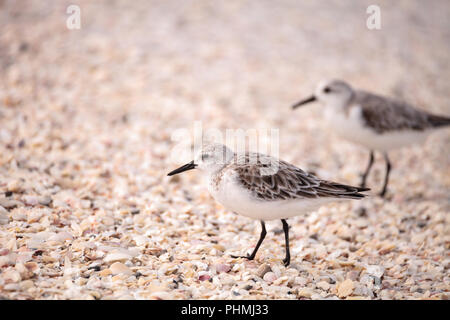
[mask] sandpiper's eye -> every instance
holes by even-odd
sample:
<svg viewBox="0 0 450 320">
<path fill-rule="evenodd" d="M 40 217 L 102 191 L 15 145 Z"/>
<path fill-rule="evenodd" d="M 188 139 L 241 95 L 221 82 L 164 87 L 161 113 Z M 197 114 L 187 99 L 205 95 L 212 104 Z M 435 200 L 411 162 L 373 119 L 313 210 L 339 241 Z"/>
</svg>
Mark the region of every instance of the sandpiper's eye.
<svg viewBox="0 0 450 320">
<path fill-rule="evenodd" d="M 204 154 L 203 156 L 202 154 L 202 160 L 208 159 L 209 157 L 209 155 L 208 154 Z"/>
<path fill-rule="evenodd" d="M 324 90 L 325 93 L 330 93 L 331 91 L 332 90 L 328 87 L 325 87 Z"/>
</svg>

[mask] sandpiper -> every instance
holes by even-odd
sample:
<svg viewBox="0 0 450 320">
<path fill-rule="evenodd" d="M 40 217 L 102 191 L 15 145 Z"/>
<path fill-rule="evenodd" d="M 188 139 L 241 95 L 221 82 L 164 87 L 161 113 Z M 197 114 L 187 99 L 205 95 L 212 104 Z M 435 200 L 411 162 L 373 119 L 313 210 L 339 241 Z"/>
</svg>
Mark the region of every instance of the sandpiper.
<svg viewBox="0 0 450 320">
<path fill-rule="evenodd" d="M 379 195 L 384 197 L 386 193 L 391 169 L 391 164 L 388 157 L 388 151 L 415 143 L 422 143 L 435 128 L 450 126 L 450 118 L 431 114 L 413 107 L 405 102 L 360 90 L 355 90 L 346 82 L 338 80 L 320 82 L 313 95 L 293 105 L 293 109 L 317 100 L 325 106 L 325 117 L 329 126 L 345 139 L 367 147 L 370 151 L 369 162 L 365 171 L 362 175 L 360 186 L 365 187 L 367 178 L 374 161 L 374 151 L 383 152 L 386 164 L 386 172 L 383 187 Z"/>
<path fill-rule="evenodd" d="M 267 155 L 256 153 L 236 153 L 222 144 L 211 144 L 204 147 L 194 160 L 183 166 L 170 172 L 169 176 L 196 168 L 202 171 L 206 179 L 209 191 L 213 197 L 227 209 L 235 213 L 260 221 L 262 229 L 259 239 L 252 253 L 240 258 L 254 259 L 257 252 L 266 235 L 265 221 L 277 219 L 281 220 L 285 236 L 286 255 L 283 261 L 286 266 L 290 263 L 289 239 L 287 218 L 306 214 L 317 209 L 322 205 L 335 201 L 347 199 L 361 199 L 366 196 L 360 192 L 370 190 L 366 188 L 355 187 L 333 182 L 322 180 L 286 162 Z"/>
</svg>

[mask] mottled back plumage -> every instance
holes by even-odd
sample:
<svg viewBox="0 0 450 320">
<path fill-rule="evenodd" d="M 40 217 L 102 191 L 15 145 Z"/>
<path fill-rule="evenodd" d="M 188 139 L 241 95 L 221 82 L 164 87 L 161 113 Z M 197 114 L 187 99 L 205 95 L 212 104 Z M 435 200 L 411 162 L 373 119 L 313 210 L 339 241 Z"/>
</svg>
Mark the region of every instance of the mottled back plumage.
<svg viewBox="0 0 450 320">
<path fill-rule="evenodd" d="M 363 198 L 365 195 L 358 192 L 370 190 L 369 189 L 350 186 L 328 181 L 322 180 L 286 162 L 266 155 L 255 153 L 247 153 L 245 154 L 237 155 L 232 163 L 227 166 L 224 170 L 231 169 L 236 172 L 240 183 L 247 189 L 258 199 L 267 201 L 320 198 L 325 197 L 358 199 Z M 271 168 L 277 168 L 277 171 L 271 171 Z M 268 174 L 264 174 L 261 170 L 265 170 Z"/>
<path fill-rule="evenodd" d="M 362 116 L 366 125 L 373 129 L 378 133 L 383 133 L 391 131 L 412 130 L 420 131 L 441 126 L 450 125 L 450 119 L 442 116 L 437 116 L 415 108 L 405 102 L 386 97 L 381 96 L 364 91 L 360 90 L 354 92 L 353 98 L 349 106 L 354 105 L 359 105 L 362 109 Z"/>
</svg>

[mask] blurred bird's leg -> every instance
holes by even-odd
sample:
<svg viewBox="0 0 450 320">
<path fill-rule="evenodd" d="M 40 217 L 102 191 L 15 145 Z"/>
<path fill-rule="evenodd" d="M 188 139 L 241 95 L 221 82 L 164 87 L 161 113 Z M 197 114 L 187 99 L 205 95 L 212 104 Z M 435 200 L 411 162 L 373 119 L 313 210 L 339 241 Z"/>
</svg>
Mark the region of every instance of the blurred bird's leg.
<svg viewBox="0 0 450 320">
<path fill-rule="evenodd" d="M 370 152 L 370 156 L 368 165 L 365 172 L 363 173 L 362 178 L 360 185 L 360 187 L 365 187 L 366 185 L 366 180 L 369 174 L 374 161 L 374 152 L 372 149 Z"/>
<path fill-rule="evenodd" d="M 384 153 L 384 157 L 386 162 L 386 174 L 385 176 L 383 188 L 379 195 L 382 197 L 384 197 L 386 193 L 389 179 L 389 175 L 392 167 L 387 153 Z"/>
</svg>

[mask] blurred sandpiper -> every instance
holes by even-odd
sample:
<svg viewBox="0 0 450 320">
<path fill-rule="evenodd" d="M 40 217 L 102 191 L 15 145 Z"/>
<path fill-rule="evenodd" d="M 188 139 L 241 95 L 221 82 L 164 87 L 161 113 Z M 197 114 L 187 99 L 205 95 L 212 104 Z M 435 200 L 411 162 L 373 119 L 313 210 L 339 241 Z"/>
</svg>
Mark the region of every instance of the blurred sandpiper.
<svg viewBox="0 0 450 320">
<path fill-rule="evenodd" d="M 444 116 L 434 115 L 418 109 L 405 102 L 382 96 L 362 90 L 355 90 L 346 82 L 338 80 L 320 82 L 313 95 L 293 105 L 293 109 L 315 101 L 321 102 L 325 107 L 325 116 L 329 127 L 336 131 L 339 135 L 348 140 L 367 147 L 370 151 L 369 161 L 366 169 L 362 176 L 360 186 L 365 187 L 367 178 L 374 161 L 374 151 L 383 152 L 386 164 L 386 172 L 383 187 L 379 195 L 383 197 L 386 193 L 391 169 L 391 164 L 388 157 L 388 151 L 416 143 L 422 143 L 435 129 L 450 126 L 450 118 Z"/>
</svg>

